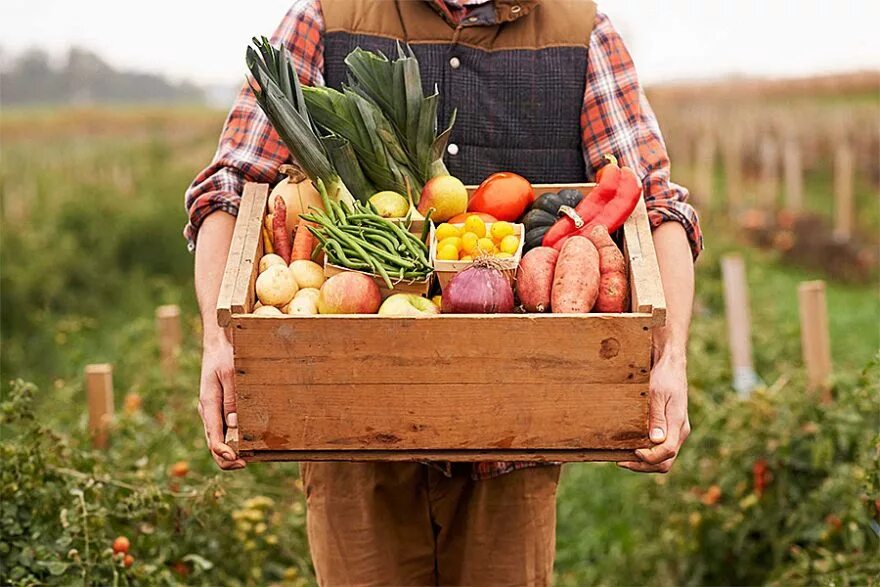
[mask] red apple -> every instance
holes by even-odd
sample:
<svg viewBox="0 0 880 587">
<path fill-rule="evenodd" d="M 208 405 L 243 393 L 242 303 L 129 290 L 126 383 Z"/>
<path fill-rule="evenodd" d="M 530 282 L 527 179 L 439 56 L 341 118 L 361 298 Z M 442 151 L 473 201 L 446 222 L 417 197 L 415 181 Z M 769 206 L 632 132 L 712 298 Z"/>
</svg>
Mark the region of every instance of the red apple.
<svg viewBox="0 0 880 587">
<path fill-rule="evenodd" d="M 435 176 L 427 182 L 422 190 L 418 206 L 418 211 L 425 216 L 430 208 L 434 209 L 431 219 L 438 222 L 446 221 L 455 216 L 465 212 L 468 204 L 468 193 L 461 181 L 452 176 Z"/>
<path fill-rule="evenodd" d="M 414 316 L 435 315 L 440 313 L 440 308 L 435 303 L 428 299 L 415 294 L 394 294 L 387 298 L 382 304 L 378 312 L 381 315 L 398 316 Z"/>
<path fill-rule="evenodd" d="M 382 302 L 380 291 L 373 279 L 363 273 L 349 272 L 343 272 L 330 277 L 321 288 L 317 306 L 320 314 L 373 314 L 377 312 Z"/>
</svg>

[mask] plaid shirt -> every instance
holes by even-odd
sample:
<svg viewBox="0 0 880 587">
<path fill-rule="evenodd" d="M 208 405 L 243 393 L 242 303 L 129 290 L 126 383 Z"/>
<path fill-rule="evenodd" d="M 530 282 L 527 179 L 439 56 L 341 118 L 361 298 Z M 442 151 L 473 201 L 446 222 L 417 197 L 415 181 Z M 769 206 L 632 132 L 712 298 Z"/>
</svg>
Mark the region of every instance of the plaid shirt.
<svg viewBox="0 0 880 587">
<path fill-rule="evenodd" d="M 633 168 L 643 180 L 644 194 L 651 224 L 655 227 L 666 221 L 677 221 L 684 227 L 695 259 L 703 248 L 703 241 L 696 212 L 688 202 L 688 191 L 670 180 L 670 164 L 664 142 L 655 116 L 640 85 L 632 59 L 621 38 L 607 17 L 599 12 L 589 44 L 585 94 L 580 118 L 584 156 L 588 168 L 595 171 L 604 165 L 604 153 L 615 153 L 622 164 Z M 185 197 L 189 220 L 184 233 L 192 251 L 199 227 L 208 214 L 220 210 L 236 216 L 245 181 L 274 183 L 279 179 L 278 167 L 289 159 L 289 153 L 258 106 L 251 91 L 245 84 L 229 114 L 213 162 L 195 178 Z M 323 85 L 323 18 L 319 0 L 296 0 L 271 38 L 273 44 L 286 46 L 302 83 L 308 85 Z M 528 465 L 524 463 L 474 463 L 475 478 L 492 477 Z M 480 0 L 447 0 L 439 8 L 460 18 Z"/>
</svg>

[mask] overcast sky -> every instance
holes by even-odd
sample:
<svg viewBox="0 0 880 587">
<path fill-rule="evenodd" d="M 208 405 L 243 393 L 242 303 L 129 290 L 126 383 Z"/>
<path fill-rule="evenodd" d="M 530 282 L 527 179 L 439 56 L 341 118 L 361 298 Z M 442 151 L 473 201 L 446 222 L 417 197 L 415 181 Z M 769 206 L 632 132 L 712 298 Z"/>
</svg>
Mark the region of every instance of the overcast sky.
<svg viewBox="0 0 880 587">
<path fill-rule="evenodd" d="M 712 0 L 605 0 L 599 7 L 610 15 L 629 44 L 643 81 L 651 82 L 742 74 L 761 76 L 794 76 L 861 69 L 880 69 L 880 2 L 873 0 L 741 0 L 735 2 Z M 59 56 L 73 44 L 94 50 L 114 66 L 164 74 L 176 80 L 187 78 L 199 83 L 236 83 L 244 78 L 243 52 L 251 36 L 271 33 L 292 0 L 235 1 L 231 0 L 153 0 L 149 2 L 112 2 L 108 0 L 3 0 L 0 9 L 0 44 L 7 54 L 38 45 Z"/>
</svg>

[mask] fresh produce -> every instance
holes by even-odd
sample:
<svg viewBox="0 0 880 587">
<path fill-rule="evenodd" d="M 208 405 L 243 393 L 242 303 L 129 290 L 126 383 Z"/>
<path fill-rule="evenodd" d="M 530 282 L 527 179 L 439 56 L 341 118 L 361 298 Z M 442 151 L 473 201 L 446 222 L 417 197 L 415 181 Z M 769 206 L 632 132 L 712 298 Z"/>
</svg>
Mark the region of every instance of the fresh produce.
<svg viewBox="0 0 880 587">
<path fill-rule="evenodd" d="M 568 189 L 553 193 L 546 193 L 538 197 L 532 204 L 522 220 L 525 229 L 524 248 L 526 252 L 542 244 L 545 235 L 556 222 L 560 215 L 574 209 L 583 199 L 581 192 L 574 189 Z"/>
<path fill-rule="evenodd" d="M 440 313 L 440 308 L 430 300 L 415 294 L 406 294 L 403 293 L 390 295 L 382 304 L 378 312 L 379 315 L 393 316 L 416 316 L 435 315 Z"/>
<path fill-rule="evenodd" d="M 442 299 L 442 313 L 471 314 L 511 313 L 514 307 L 514 297 L 510 283 L 493 259 L 484 256 L 476 259 L 471 265 L 455 275 L 444 289 Z"/>
<path fill-rule="evenodd" d="M 569 239 L 563 247 L 558 257 L 555 269 L 551 297 L 551 305 L 554 313 L 589 313 L 594 306 L 598 296 L 599 276 L 599 257 L 597 249 L 589 239 L 580 236 L 576 236 Z"/>
<path fill-rule="evenodd" d="M 130 548 L 130 540 L 125 536 L 119 536 L 112 542 L 112 549 L 114 554 L 127 554 Z"/>
<path fill-rule="evenodd" d="M 534 199 L 534 193 L 530 182 L 521 176 L 514 173 L 502 172 L 489 175 L 475 191 L 467 205 L 468 211 L 487 213 L 499 220 L 513 222 L 519 219 Z"/>
<path fill-rule="evenodd" d="M 458 261 L 471 261 L 479 255 L 486 255 L 501 258 L 509 258 L 514 256 L 519 249 L 520 238 L 514 225 L 505 221 L 497 221 L 488 226 L 479 216 L 469 216 L 464 224 L 460 226 L 444 223 L 436 227 L 434 233 L 434 238 L 436 242 L 436 256 L 437 260 Z"/>
<path fill-rule="evenodd" d="M 402 195 L 393 191 L 383 191 L 375 194 L 369 199 L 369 203 L 375 208 L 377 214 L 385 218 L 402 218 L 406 216 L 410 208 L 410 202 Z"/>
<path fill-rule="evenodd" d="M 265 305 L 255 309 L 252 314 L 258 316 L 283 316 L 284 314 L 278 307 Z"/>
<path fill-rule="evenodd" d="M 271 266 L 276 265 L 282 265 L 286 266 L 286 264 L 282 258 L 276 254 L 270 253 L 262 256 L 259 262 L 259 273 L 263 272 Z"/>
<path fill-rule="evenodd" d="M 294 238 L 291 253 L 291 262 L 299 260 L 310 260 L 317 244 L 314 235 L 308 229 L 308 222 L 300 218 L 296 229 L 294 233 Z"/>
<path fill-rule="evenodd" d="M 300 288 L 294 297 L 294 300 L 303 298 L 308 299 L 312 299 L 316 304 L 320 294 L 320 289 L 310 288 Z"/>
<path fill-rule="evenodd" d="M 286 204 L 282 197 L 275 200 L 273 219 L 273 242 L 276 253 L 284 260 L 285 264 L 290 263 L 291 249 L 290 232 L 288 231 L 286 223 Z"/>
<path fill-rule="evenodd" d="M 323 210 L 323 205 L 319 193 L 313 184 L 299 166 L 287 164 L 279 166 L 279 171 L 284 177 L 273 189 L 269 197 L 269 209 L 274 211 L 276 198 L 282 198 L 286 206 L 286 222 L 288 234 L 294 232 L 300 220 L 299 215 L 307 212 L 313 208 Z"/>
<path fill-rule="evenodd" d="M 263 241 L 264 253 L 269 254 L 274 253 L 274 248 L 271 235 L 271 232 L 265 225 L 261 227 L 261 233 Z"/>
<path fill-rule="evenodd" d="M 286 265 L 272 265 L 263 272 L 258 275 L 255 286 L 257 297 L 264 306 L 282 306 L 288 303 L 294 296 L 297 292 L 298 286 L 293 274 Z"/>
<path fill-rule="evenodd" d="M 594 309 L 599 312 L 619 313 L 625 311 L 627 307 L 629 287 L 624 257 L 610 236 L 604 225 L 597 225 L 590 233 L 588 237 L 597 249 L 599 257 L 599 269 L 600 277 L 599 282 L 598 295 Z"/>
<path fill-rule="evenodd" d="M 466 213 L 459 214 L 451 218 L 447 222 L 454 224 L 461 224 L 465 223 L 468 218 L 472 216 L 476 216 L 481 218 L 485 223 L 491 223 L 496 221 L 498 219 L 489 214 L 477 212 L 464 212 Z"/>
<path fill-rule="evenodd" d="M 317 304 L 319 314 L 375 314 L 383 301 L 378 287 L 371 277 L 365 274 L 356 272 L 343 272 L 330 277 L 321 288 Z"/>
<path fill-rule="evenodd" d="M 289 315 L 318 315 L 317 299 L 310 296 L 304 296 L 296 297 L 288 304 L 284 312 Z"/>
<path fill-rule="evenodd" d="M 289 268 L 295 279 L 299 288 L 309 288 L 320 289 L 325 280 L 324 271 L 322 267 L 316 263 L 308 260 L 295 260 L 290 263 Z"/>
<path fill-rule="evenodd" d="M 331 263 L 347 268 L 374 273 L 382 278 L 389 289 L 393 289 L 394 281 L 415 280 L 425 280 L 433 271 L 428 260 L 428 249 L 423 240 L 408 231 L 409 220 L 404 218 L 403 227 L 380 216 L 371 208 L 357 202 L 350 206 L 346 204 L 341 205 L 330 202 L 324 191 L 323 184 L 319 180 L 318 187 L 324 198 L 327 212 L 316 211 L 302 217 L 315 225 L 307 227 L 316 237 Z"/>
<path fill-rule="evenodd" d="M 554 279 L 554 274 L 559 252 L 549 247 L 537 247 L 525 254 L 521 260 L 516 275 L 516 288 L 519 299 L 524 308 L 530 312 L 547 312 L 551 306 L 551 296 Z"/>
<path fill-rule="evenodd" d="M 468 196 L 467 191 L 463 183 L 455 177 L 448 175 L 434 177 L 427 182 L 422 190 L 418 206 L 418 211 L 425 216 L 430 209 L 434 210 L 432 219 L 442 222 L 466 211 L 468 204 Z"/>
</svg>

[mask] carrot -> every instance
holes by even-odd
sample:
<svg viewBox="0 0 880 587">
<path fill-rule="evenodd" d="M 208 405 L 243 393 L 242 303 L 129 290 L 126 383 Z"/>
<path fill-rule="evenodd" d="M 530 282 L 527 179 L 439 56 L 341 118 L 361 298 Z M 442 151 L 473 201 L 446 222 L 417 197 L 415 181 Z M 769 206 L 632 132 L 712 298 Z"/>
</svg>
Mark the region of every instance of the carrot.
<svg viewBox="0 0 880 587">
<path fill-rule="evenodd" d="M 620 313 L 626 310 L 628 299 L 628 282 L 624 257 L 610 236 L 607 228 L 603 225 L 598 225 L 592 229 L 588 237 L 598 250 L 599 258 L 599 271 L 600 275 L 598 296 L 594 310 L 600 312 Z"/>
<path fill-rule="evenodd" d="M 264 225 L 261 229 L 262 237 L 264 246 L 264 250 L 263 255 L 274 253 L 274 247 L 272 241 L 270 232 Z"/>
<path fill-rule="evenodd" d="M 301 260 L 310 260 L 316 243 L 316 237 L 306 228 L 310 225 L 315 226 L 314 224 L 302 219 L 300 219 L 294 233 L 294 238 L 290 261 Z"/>
<path fill-rule="evenodd" d="M 275 201 L 272 229 L 274 237 L 274 246 L 276 253 L 284 259 L 285 263 L 290 263 L 291 247 L 290 235 L 287 231 L 286 224 L 286 204 L 283 198 L 277 198 Z"/>
<path fill-rule="evenodd" d="M 556 313 L 585 313 L 590 312 L 594 305 L 598 296 L 599 276 L 599 258 L 597 249 L 589 239 L 579 236 L 573 236 L 567 240 L 559 254 L 554 273 L 551 301 L 552 311 Z"/>
</svg>

